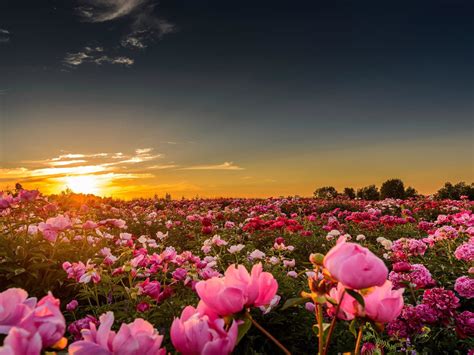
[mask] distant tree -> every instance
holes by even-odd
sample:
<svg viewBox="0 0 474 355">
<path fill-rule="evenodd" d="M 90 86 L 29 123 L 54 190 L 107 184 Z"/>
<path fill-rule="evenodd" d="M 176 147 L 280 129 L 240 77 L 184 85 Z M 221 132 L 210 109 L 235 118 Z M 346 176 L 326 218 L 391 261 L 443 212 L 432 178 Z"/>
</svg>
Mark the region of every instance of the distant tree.
<svg viewBox="0 0 474 355">
<path fill-rule="evenodd" d="M 356 195 L 354 188 L 351 188 L 348 187 L 344 188 L 344 195 L 349 198 L 352 199 L 353 199 L 357 196 Z"/>
<path fill-rule="evenodd" d="M 327 199 L 331 199 L 337 197 L 338 193 L 337 191 L 334 187 L 330 186 L 325 186 L 327 187 L 322 187 L 315 190 L 314 195 L 316 198 Z"/>
<path fill-rule="evenodd" d="M 417 197 L 418 195 L 418 193 L 416 189 L 410 186 L 406 188 L 405 193 L 405 198 L 410 198 Z"/>
<path fill-rule="evenodd" d="M 389 198 L 402 199 L 405 197 L 405 192 L 404 183 L 399 179 L 389 179 L 382 184 L 380 190 L 380 195 L 381 199 Z"/>
<path fill-rule="evenodd" d="M 374 185 L 370 185 L 365 187 L 364 187 L 357 190 L 357 197 L 362 199 L 369 200 L 379 200 L 380 198 L 380 194 L 376 186 Z"/>
<path fill-rule="evenodd" d="M 464 182 L 460 182 L 455 185 L 451 184 L 450 182 L 446 182 L 444 186 L 439 190 L 436 195 L 438 199 L 448 199 L 459 200 L 463 196 L 467 197 L 470 200 L 474 200 L 474 182 L 469 185 Z"/>
<path fill-rule="evenodd" d="M 166 193 L 165 198 L 166 201 L 171 201 L 172 199 L 171 194 L 170 193 Z"/>
<path fill-rule="evenodd" d="M 16 183 L 15 186 L 15 190 L 18 191 L 24 190 L 23 189 L 23 188 L 21 184 L 20 183 Z"/>
</svg>

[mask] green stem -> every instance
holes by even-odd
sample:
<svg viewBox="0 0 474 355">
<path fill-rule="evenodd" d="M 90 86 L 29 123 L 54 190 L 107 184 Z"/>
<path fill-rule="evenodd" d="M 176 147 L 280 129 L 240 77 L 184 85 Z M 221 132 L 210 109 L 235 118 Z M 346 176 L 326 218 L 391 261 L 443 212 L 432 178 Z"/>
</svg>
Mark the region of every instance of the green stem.
<svg viewBox="0 0 474 355">
<path fill-rule="evenodd" d="M 342 302 L 343 299 L 345 295 L 345 290 L 344 290 L 338 303 L 336 307 L 335 314 L 335 315 L 332 320 L 330 326 L 328 333 L 324 350 L 323 355 L 327 355 L 329 348 L 330 340 L 336 324 L 338 315 Z"/>
<path fill-rule="evenodd" d="M 362 340 L 362 337 L 364 325 L 361 325 L 359 329 L 359 330 L 356 343 L 355 349 L 354 351 L 355 355 L 359 355 L 360 353 L 361 344 Z"/>
<path fill-rule="evenodd" d="M 275 338 L 266 330 L 258 323 L 252 317 L 249 312 L 245 312 L 245 317 L 251 321 L 254 326 L 258 329 L 271 340 L 287 355 L 291 355 L 291 352 L 285 347 Z"/>
<path fill-rule="evenodd" d="M 318 324 L 318 354 L 321 355 L 323 354 L 324 344 L 324 339 L 323 318 L 323 312 L 322 305 L 318 303 L 316 303 L 316 316 Z"/>
</svg>

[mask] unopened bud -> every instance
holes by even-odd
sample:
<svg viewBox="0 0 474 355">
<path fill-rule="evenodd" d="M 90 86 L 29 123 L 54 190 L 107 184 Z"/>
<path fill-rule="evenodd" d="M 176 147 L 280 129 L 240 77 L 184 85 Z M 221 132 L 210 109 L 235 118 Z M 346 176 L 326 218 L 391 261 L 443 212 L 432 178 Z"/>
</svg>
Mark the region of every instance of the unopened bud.
<svg viewBox="0 0 474 355">
<path fill-rule="evenodd" d="M 323 254 L 318 253 L 315 253 L 311 254 L 309 259 L 312 264 L 317 265 L 321 265 L 323 264 L 324 256 Z"/>
</svg>

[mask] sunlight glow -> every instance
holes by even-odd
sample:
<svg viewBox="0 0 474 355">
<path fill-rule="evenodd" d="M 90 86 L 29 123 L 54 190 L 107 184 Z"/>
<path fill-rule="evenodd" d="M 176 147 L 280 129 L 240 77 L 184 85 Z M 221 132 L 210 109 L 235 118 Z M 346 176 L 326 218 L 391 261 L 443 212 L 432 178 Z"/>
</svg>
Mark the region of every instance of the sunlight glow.
<svg viewBox="0 0 474 355">
<path fill-rule="evenodd" d="M 77 176 L 68 176 L 64 177 L 64 181 L 66 186 L 74 192 L 76 193 L 91 194 L 99 195 L 102 191 L 101 183 L 97 177 L 93 175 L 79 175 Z"/>
</svg>

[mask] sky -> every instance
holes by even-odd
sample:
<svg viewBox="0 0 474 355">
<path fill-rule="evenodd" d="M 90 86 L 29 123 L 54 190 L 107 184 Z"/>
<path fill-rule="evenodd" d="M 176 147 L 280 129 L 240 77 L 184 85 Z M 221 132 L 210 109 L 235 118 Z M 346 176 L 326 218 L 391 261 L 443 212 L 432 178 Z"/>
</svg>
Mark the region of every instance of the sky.
<svg viewBox="0 0 474 355">
<path fill-rule="evenodd" d="M 169 193 L 174 197 L 215 196 L 261 197 L 295 195 L 309 196 L 318 186 L 360 187 L 398 177 L 424 194 L 433 193 L 446 182 L 474 181 L 474 3 L 470 0 L 365 1 L 167 0 L 4 0 L 0 2 L 0 189 L 18 181 L 28 188 L 39 188 L 46 193 L 56 193 L 65 189 L 126 198 Z"/>
</svg>

